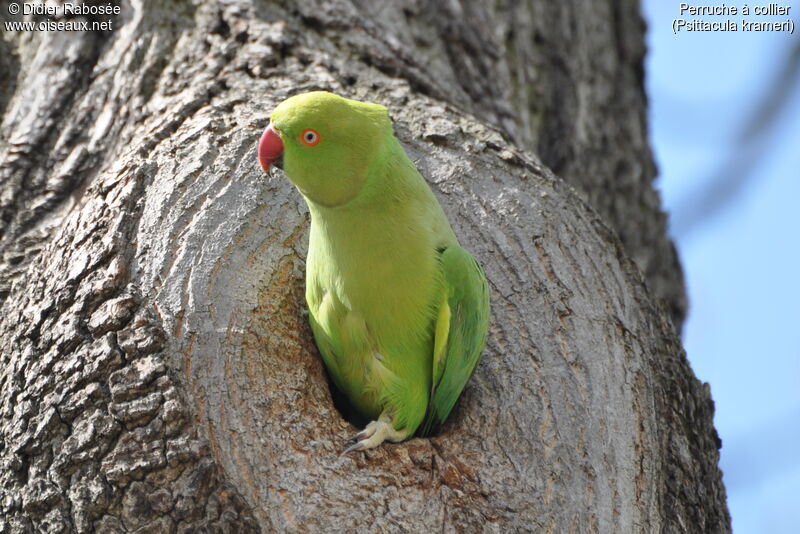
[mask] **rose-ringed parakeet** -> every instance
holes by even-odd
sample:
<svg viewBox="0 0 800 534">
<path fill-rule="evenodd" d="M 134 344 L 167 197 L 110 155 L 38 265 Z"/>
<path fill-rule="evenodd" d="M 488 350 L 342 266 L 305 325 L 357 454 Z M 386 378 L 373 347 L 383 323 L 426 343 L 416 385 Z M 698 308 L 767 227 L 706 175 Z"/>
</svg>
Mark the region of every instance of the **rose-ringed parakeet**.
<svg viewBox="0 0 800 534">
<path fill-rule="evenodd" d="M 344 452 L 372 448 L 387 440 L 399 442 L 415 434 L 429 434 L 445 421 L 480 359 L 488 327 L 489 303 L 486 278 L 477 262 L 458 242 L 436 198 L 395 137 L 386 107 L 347 99 L 331 93 L 318 91 L 294 96 L 281 103 L 271 114 L 270 123 L 259 141 L 259 160 L 265 172 L 282 157 L 284 172 L 306 200 L 311 216 L 311 224 L 306 276 L 306 299 L 314 338 L 333 381 L 361 414 L 371 421 L 354 439 L 358 442 Z"/>
</svg>

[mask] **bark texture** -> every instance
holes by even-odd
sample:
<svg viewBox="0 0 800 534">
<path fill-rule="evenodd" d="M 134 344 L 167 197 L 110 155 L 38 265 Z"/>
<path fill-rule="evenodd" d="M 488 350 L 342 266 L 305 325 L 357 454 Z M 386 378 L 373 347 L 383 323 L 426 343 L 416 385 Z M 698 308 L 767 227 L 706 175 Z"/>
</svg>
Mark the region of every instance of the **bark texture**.
<svg viewBox="0 0 800 534">
<path fill-rule="evenodd" d="M 642 29 L 635 2 L 546 2 L 257 2 L 239 0 L 223 2 L 126 2 L 112 32 L 6 32 L 0 42 L 0 154 L 0 344 L 0 532 L 428 532 L 729 532 L 730 524 L 720 477 L 711 393 L 693 376 L 661 298 L 679 322 L 684 305 L 680 269 L 664 230 L 646 137 L 642 83 Z M 356 430 L 337 413 L 303 313 L 303 277 L 308 217 L 299 195 L 282 176 L 261 173 L 254 150 L 270 110 L 291 93 L 323 88 L 389 106 L 399 135 L 442 203 L 460 239 L 484 266 L 492 293 L 492 324 L 485 357 L 442 433 L 341 459 L 344 439 Z"/>
</svg>

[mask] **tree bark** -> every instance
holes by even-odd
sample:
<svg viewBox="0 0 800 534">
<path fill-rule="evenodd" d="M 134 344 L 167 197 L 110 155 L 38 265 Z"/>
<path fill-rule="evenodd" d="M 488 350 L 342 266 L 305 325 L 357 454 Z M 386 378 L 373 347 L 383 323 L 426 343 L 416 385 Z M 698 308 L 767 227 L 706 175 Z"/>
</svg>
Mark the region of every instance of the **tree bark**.
<svg viewBox="0 0 800 534">
<path fill-rule="evenodd" d="M 0 45 L 0 154 L 0 296 L 3 300 L 0 322 L 0 532 L 428 532 L 730 532 L 710 392 L 691 372 L 676 333 L 685 306 L 680 271 L 651 182 L 655 170 L 647 144 L 642 80 L 643 30 L 635 2 L 401 2 L 381 4 L 359 0 L 300 2 L 198 2 L 127 1 L 108 32 L 5 32 Z M 491 291 L 492 321 L 484 358 L 441 434 L 340 458 L 354 427 L 337 411 L 304 315 L 303 277 L 309 217 L 299 195 L 281 174 L 263 174 L 254 151 L 271 109 L 288 95 L 320 88 L 388 106 L 399 137 L 436 193 L 461 240 L 485 268 Z M 9 21 L 8 2 L 0 2 L 1 16 Z"/>
</svg>

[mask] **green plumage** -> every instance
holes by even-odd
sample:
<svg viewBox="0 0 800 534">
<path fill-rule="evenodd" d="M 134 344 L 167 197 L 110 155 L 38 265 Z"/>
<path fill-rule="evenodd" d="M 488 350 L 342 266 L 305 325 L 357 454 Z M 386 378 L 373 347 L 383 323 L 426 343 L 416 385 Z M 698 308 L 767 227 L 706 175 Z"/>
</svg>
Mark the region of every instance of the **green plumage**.
<svg viewBox="0 0 800 534">
<path fill-rule="evenodd" d="M 385 439 L 398 441 L 417 433 L 430 433 L 445 421 L 480 358 L 488 326 L 489 308 L 487 284 L 482 270 L 468 252 L 461 248 L 436 198 L 395 137 L 384 107 L 353 101 L 325 92 L 312 92 L 290 98 L 275 109 L 270 120 L 283 142 L 284 171 L 305 197 L 312 217 L 306 277 L 306 295 L 313 334 L 332 379 L 359 412 L 368 418 L 391 423 L 370 441 L 364 440 L 359 448 L 373 447 Z M 317 136 L 313 147 L 306 143 L 311 129 Z"/>
</svg>

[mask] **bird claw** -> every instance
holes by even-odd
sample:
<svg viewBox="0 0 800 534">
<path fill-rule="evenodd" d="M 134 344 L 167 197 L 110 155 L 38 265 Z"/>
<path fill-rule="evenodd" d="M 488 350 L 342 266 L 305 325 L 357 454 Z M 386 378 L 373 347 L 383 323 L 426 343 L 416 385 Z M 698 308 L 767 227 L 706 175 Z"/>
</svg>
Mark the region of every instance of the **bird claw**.
<svg viewBox="0 0 800 534">
<path fill-rule="evenodd" d="M 387 440 L 397 442 L 404 440 L 408 436 L 407 432 L 395 430 L 390 416 L 383 415 L 376 421 L 370 422 L 365 428 L 350 439 L 357 442 L 343 451 L 340 456 L 344 456 L 352 452 L 365 450 L 376 447 Z"/>
<path fill-rule="evenodd" d="M 361 441 L 371 437 L 376 431 L 378 427 L 378 421 L 372 421 L 362 430 L 350 438 L 348 441 Z"/>
<path fill-rule="evenodd" d="M 345 449 L 340 455 L 340 457 L 345 456 L 352 452 L 361 451 L 359 450 L 364 450 L 364 444 L 360 441 Z"/>
<path fill-rule="evenodd" d="M 348 441 L 360 441 L 366 438 L 370 437 L 371 436 L 366 434 L 366 429 L 359 432 L 348 439 Z"/>
</svg>

